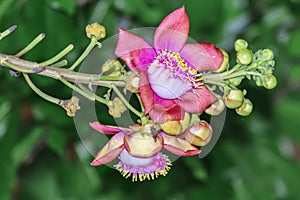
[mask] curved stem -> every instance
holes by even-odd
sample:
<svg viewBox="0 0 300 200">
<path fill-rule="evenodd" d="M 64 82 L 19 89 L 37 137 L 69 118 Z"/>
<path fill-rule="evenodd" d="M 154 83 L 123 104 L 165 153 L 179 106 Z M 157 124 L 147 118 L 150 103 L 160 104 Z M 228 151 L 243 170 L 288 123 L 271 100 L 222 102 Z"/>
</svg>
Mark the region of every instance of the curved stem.
<svg viewBox="0 0 300 200">
<path fill-rule="evenodd" d="M 88 99 L 92 101 L 95 101 L 96 97 L 96 95 L 92 93 L 88 93 L 77 87 L 69 82 L 58 75 L 58 79 L 67 86 L 73 90 L 77 92 Z M 99 101 L 99 102 L 107 105 L 108 101 L 99 97 L 97 97 L 97 101 Z"/>
<path fill-rule="evenodd" d="M 0 40 L 4 39 L 3 38 L 7 36 L 14 31 L 17 27 L 18 26 L 14 25 L 12 26 L 6 30 L 1 33 L 0 34 Z"/>
<path fill-rule="evenodd" d="M 66 66 L 68 63 L 68 61 L 67 60 L 63 60 L 61 61 L 60 61 L 56 63 L 51 65 L 53 67 L 57 67 L 58 68 Z"/>
<path fill-rule="evenodd" d="M 42 33 L 38 35 L 33 41 L 29 43 L 26 47 L 16 54 L 17 57 L 21 57 L 22 56 L 28 52 L 32 49 L 38 44 L 45 38 L 45 34 L 43 33 Z"/>
<path fill-rule="evenodd" d="M 237 77 L 244 76 L 248 73 L 247 72 L 243 70 L 244 71 L 237 71 L 233 73 L 223 72 L 225 73 L 217 74 L 204 74 L 202 75 L 204 82 L 213 81 L 217 81 L 229 79 Z"/>
<path fill-rule="evenodd" d="M 143 117 L 143 113 L 142 113 L 137 110 L 127 101 L 123 95 L 116 86 L 112 85 L 111 87 L 114 91 L 128 108 L 130 110 L 136 115 L 141 118 Z"/>
<path fill-rule="evenodd" d="M 209 84 L 216 85 L 224 87 L 226 85 L 221 81 L 215 81 L 208 79 L 207 78 L 204 82 Z"/>
<path fill-rule="evenodd" d="M 93 96 L 95 100 L 99 102 L 107 105 L 109 104 L 109 100 L 107 100 L 103 98 L 102 98 L 96 94 L 91 92 L 88 88 L 84 87 L 83 85 L 79 83 L 78 86 L 79 84 L 80 89 L 81 89 L 90 96 Z"/>
<path fill-rule="evenodd" d="M 24 73 L 23 74 L 23 75 L 27 83 L 34 92 L 44 99 L 55 104 L 59 104 L 60 99 L 51 96 L 43 92 L 38 88 L 37 88 L 31 80 L 28 74 Z"/>
<path fill-rule="evenodd" d="M 140 96 L 137 92 L 136 95 L 140 104 L 142 112 L 143 114 L 144 112 L 144 106 Z"/>
<path fill-rule="evenodd" d="M 96 38 L 94 37 L 92 37 L 90 42 L 89 44 L 83 53 L 75 62 L 69 69 L 72 70 L 74 70 L 87 56 L 95 46 L 98 42 Z"/>
<path fill-rule="evenodd" d="M 48 60 L 41 63 L 40 62 L 40 66 L 45 66 L 50 65 L 56 62 L 64 56 L 68 54 L 74 47 L 75 46 L 71 44 L 69 45 L 64 49 L 56 55 Z"/>
</svg>

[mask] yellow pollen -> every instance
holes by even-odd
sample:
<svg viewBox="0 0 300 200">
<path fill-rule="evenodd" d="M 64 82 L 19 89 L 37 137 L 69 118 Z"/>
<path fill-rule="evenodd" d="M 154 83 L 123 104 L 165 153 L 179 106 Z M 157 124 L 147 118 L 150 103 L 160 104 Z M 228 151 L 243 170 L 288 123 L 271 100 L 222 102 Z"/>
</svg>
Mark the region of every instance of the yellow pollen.
<svg viewBox="0 0 300 200">
<path fill-rule="evenodd" d="M 118 164 L 114 166 L 121 174 L 121 175 L 127 179 L 128 178 L 131 176 L 132 178 L 132 182 L 138 181 L 143 181 L 147 179 L 150 180 L 154 180 L 154 179 L 159 177 L 160 175 L 165 176 L 166 176 L 172 165 L 171 161 L 169 160 L 168 156 L 164 155 L 161 155 L 165 158 L 166 164 L 163 169 L 157 169 L 153 172 L 147 173 L 140 173 L 142 174 L 136 173 L 131 173 L 130 171 L 124 170 L 120 164 Z"/>
</svg>

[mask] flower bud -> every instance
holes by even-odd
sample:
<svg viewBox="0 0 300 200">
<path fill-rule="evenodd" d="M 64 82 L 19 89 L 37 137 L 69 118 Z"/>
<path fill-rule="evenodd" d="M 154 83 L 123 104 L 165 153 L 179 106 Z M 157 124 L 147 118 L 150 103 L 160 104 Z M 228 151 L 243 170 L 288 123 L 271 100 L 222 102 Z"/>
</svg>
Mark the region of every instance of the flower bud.
<svg viewBox="0 0 300 200">
<path fill-rule="evenodd" d="M 92 23 L 94 24 L 87 25 L 86 28 L 86 33 L 88 38 L 90 38 L 94 37 L 98 40 L 104 38 L 106 36 L 106 32 L 105 27 L 97 23 Z"/>
<path fill-rule="evenodd" d="M 235 108 L 240 107 L 244 99 L 244 95 L 242 91 L 237 89 L 233 89 L 228 91 L 227 90 L 225 97 L 225 105 L 229 108 L 233 108 L 231 109 Z"/>
<path fill-rule="evenodd" d="M 126 107 L 122 101 L 119 97 L 115 97 L 113 101 L 110 102 L 112 103 L 108 105 L 109 109 L 109 114 L 114 117 L 118 118 L 121 117 L 121 114 L 126 111 L 127 108 Z"/>
<path fill-rule="evenodd" d="M 223 100 L 221 99 L 219 99 L 215 102 L 209 107 L 205 110 L 206 113 L 210 115 L 218 115 L 223 112 L 224 108 L 225 110 L 225 105 Z"/>
<path fill-rule="evenodd" d="M 103 64 L 102 69 L 102 75 L 109 76 L 119 76 L 123 73 L 121 73 L 122 67 L 121 63 L 117 60 L 113 60 L 109 59 Z"/>
<path fill-rule="evenodd" d="M 126 83 L 126 87 L 125 85 L 126 89 L 127 89 L 131 92 L 133 93 L 137 93 L 138 92 L 139 84 L 140 79 L 138 74 L 136 73 L 132 73 L 128 72 L 128 76 L 127 74 L 125 81 Z"/>
<path fill-rule="evenodd" d="M 265 49 L 262 51 L 263 57 L 265 60 L 272 60 L 274 58 L 274 54 L 272 50 L 268 49 Z"/>
<path fill-rule="evenodd" d="M 238 39 L 237 41 L 236 39 L 234 46 L 236 51 L 241 51 L 239 50 L 245 49 L 249 46 L 248 45 L 247 41 L 246 41 L 242 39 Z"/>
<path fill-rule="evenodd" d="M 203 121 L 201 121 L 198 125 L 192 126 L 186 131 L 185 135 L 185 139 L 190 143 L 197 146 L 203 146 L 209 143 L 210 140 L 212 136 L 212 132 L 213 132 L 211 127 L 207 122 Z"/>
<path fill-rule="evenodd" d="M 170 120 L 162 124 L 160 124 L 161 129 L 167 134 L 172 135 L 178 135 L 184 132 L 188 127 L 190 123 L 190 115 L 187 113 L 186 112 L 183 120 Z"/>
<path fill-rule="evenodd" d="M 75 96 L 72 96 L 72 98 L 68 100 L 60 100 L 58 104 L 66 110 L 68 116 L 73 117 L 75 116 L 76 111 L 80 109 L 79 102 L 79 98 Z"/>
<path fill-rule="evenodd" d="M 253 109 L 253 105 L 251 101 L 248 99 L 244 99 L 243 103 L 240 107 L 236 109 L 236 113 L 242 116 L 247 116 L 251 113 Z"/>
<path fill-rule="evenodd" d="M 163 143 L 163 139 L 161 135 L 159 134 L 156 135 L 156 139 L 153 139 L 153 135 L 151 133 L 139 132 L 135 132 L 131 134 L 130 133 L 126 134 L 124 138 L 124 142 L 126 150 L 130 153 L 130 155 L 138 157 L 150 157 L 156 154 L 162 149 Z"/>
<path fill-rule="evenodd" d="M 237 53 L 236 58 L 237 56 L 237 61 L 238 63 L 243 65 L 247 65 L 251 63 L 253 58 L 253 55 L 251 51 L 247 49 L 241 49 L 243 50 L 239 50 Z"/>
<path fill-rule="evenodd" d="M 217 71 L 218 72 L 222 72 L 224 71 L 228 68 L 229 64 L 228 66 L 229 62 L 229 57 L 227 53 L 227 52 L 222 49 L 220 49 L 223 55 L 223 61 L 220 67 Z"/>
<path fill-rule="evenodd" d="M 277 80 L 275 76 L 273 75 L 268 75 L 268 76 L 264 78 L 263 82 L 263 86 L 267 89 L 271 89 L 275 88 L 277 84 Z"/>
</svg>

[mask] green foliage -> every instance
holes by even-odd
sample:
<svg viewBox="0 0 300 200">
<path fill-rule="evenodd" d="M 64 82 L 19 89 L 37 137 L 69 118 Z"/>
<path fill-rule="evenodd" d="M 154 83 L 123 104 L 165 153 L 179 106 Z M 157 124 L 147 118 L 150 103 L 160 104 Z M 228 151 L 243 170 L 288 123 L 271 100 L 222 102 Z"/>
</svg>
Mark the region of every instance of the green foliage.
<svg viewBox="0 0 300 200">
<path fill-rule="evenodd" d="M 267 48 L 274 50 L 276 64 L 275 73 L 278 78 L 277 88 L 273 91 L 257 88 L 254 83 L 247 83 L 248 95 L 254 105 L 253 113 L 247 117 L 243 118 L 230 111 L 227 114 L 225 126 L 220 139 L 211 153 L 203 159 L 193 158 L 181 158 L 175 162 L 169 174 L 152 182 L 134 183 L 123 178 L 118 172 L 107 167 L 92 167 L 88 164 L 94 158 L 83 148 L 72 119 L 66 116 L 64 110 L 45 102 L 32 92 L 21 78 L 10 77 L 8 71 L 0 66 L 0 199 L 100 199 L 172 199 L 176 200 L 193 199 L 300 199 L 298 188 L 300 173 L 299 153 L 300 143 L 299 131 L 300 107 L 299 99 L 300 71 L 299 56 L 300 34 L 299 13 L 300 1 L 264 0 L 224 0 L 206 1 L 192 0 L 186 1 L 162 0 L 110 0 L 88 1 L 83 5 L 74 0 L 33 0 L 29 1 L 17 0 L 3 0 L 0 4 L 1 31 L 14 24 L 18 25 L 18 29 L 10 36 L 0 41 L 0 52 L 15 54 L 41 32 L 46 33 L 46 39 L 25 57 L 30 60 L 43 61 L 51 57 L 70 43 L 75 44 L 75 49 L 67 58 L 71 63 L 88 42 L 84 30 L 86 24 L 97 21 L 105 25 L 109 36 L 116 34 L 118 26 L 127 29 L 135 27 L 156 26 L 165 15 L 184 4 L 191 21 L 191 29 L 190 36 L 197 41 L 213 42 L 233 55 L 234 41 L 239 37 L 247 40 L 252 49 Z M 53 95 L 68 98 L 72 93 L 55 81 L 38 77 L 33 77 L 35 84 L 41 85 L 43 90 Z M 104 141 L 99 141 L 100 148 Z"/>
</svg>

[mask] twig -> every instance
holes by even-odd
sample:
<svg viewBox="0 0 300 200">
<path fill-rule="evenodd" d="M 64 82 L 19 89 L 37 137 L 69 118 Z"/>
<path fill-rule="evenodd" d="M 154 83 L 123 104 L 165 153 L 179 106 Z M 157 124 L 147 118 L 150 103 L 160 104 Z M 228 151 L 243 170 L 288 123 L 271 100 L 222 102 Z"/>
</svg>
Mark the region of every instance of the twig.
<svg viewBox="0 0 300 200">
<path fill-rule="evenodd" d="M 114 81 L 112 80 L 102 80 L 102 76 L 97 74 L 92 74 L 76 72 L 75 71 L 63 68 L 58 68 L 51 66 L 47 66 L 41 67 L 38 63 L 29 61 L 13 56 L 4 54 L 0 54 L 0 64 L 11 69 L 19 71 L 23 73 L 35 73 L 40 75 L 49 77 L 54 79 L 58 79 L 57 75 L 58 75 L 62 78 L 68 81 L 76 83 L 81 83 L 94 85 L 111 87 L 111 85 L 114 85 L 120 87 L 125 87 L 126 83 L 124 81 L 118 80 Z M 103 79 L 107 78 L 103 76 Z"/>
</svg>

